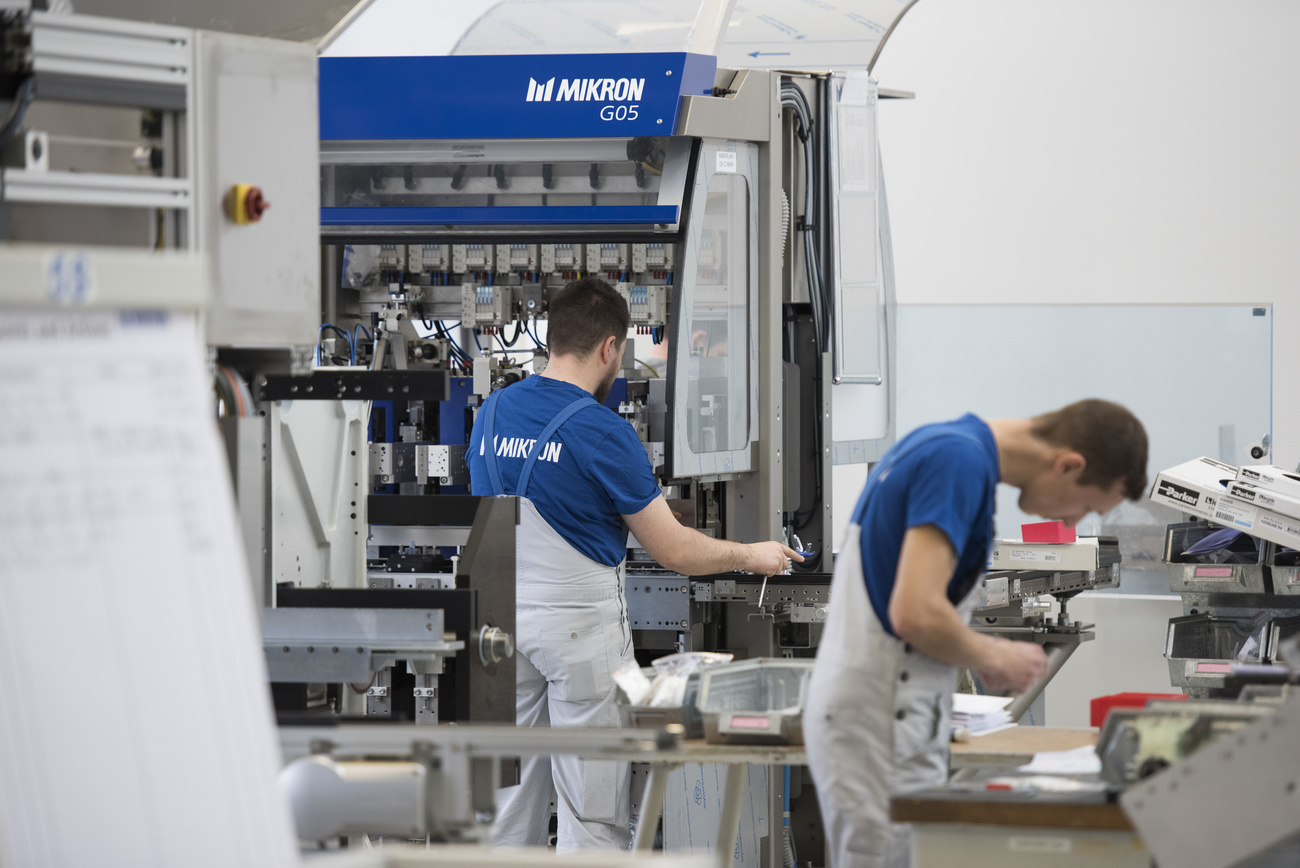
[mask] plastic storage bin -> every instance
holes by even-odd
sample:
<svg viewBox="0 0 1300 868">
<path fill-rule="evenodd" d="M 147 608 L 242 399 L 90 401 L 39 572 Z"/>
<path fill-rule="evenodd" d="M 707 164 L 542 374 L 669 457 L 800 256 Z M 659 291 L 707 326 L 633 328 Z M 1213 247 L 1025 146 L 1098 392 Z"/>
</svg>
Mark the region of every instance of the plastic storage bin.
<svg viewBox="0 0 1300 868">
<path fill-rule="evenodd" d="M 1195 696 L 1207 696 L 1206 690 L 1221 691 L 1234 662 L 1256 663 L 1268 660 L 1270 634 L 1269 625 L 1264 625 L 1262 629 L 1252 628 L 1249 621 L 1204 614 L 1170 619 L 1166 650 L 1172 686 L 1188 688 Z M 1244 660 L 1238 661 L 1237 656 L 1253 636 L 1259 644 Z"/>
<path fill-rule="evenodd" d="M 1149 700 L 1167 700 L 1172 701 L 1185 700 L 1189 697 L 1185 694 L 1146 693 L 1134 692 L 1126 692 L 1093 698 L 1090 703 L 1090 726 L 1098 728 L 1103 726 L 1107 716 L 1113 708 L 1144 708 Z"/>
<path fill-rule="evenodd" d="M 713 743 L 779 744 L 803 744 L 802 715 L 813 665 L 811 660 L 760 658 L 712 668 L 700 673 L 699 705 L 706 741 Z"/>
<path fill-rule="evenodd" d="M 1236 593 L 1265 593 L 1264 542 L 1248 537 L 1244 539 L 1254 542 L 1255 552 L 1222 552 L 1214 555 L 1188 556 L 1183 553 L 1213 533 L 1224 532 L 1224 528 L 1200 522 L 1169 524 L 1166 533 L 1164 559 L 1166 563 L 1171 591 L 1178 593 L 1202 593 L 1213 594 Z"/>
<path fill-rule="evenodd" d="M 689 675 L 683 698 L 683 705 L 676 707 L 662 707 L 627 704 L 627 697 L 621 689 L 617 691 L 616 700 L 618 704 L 623 725 L 632 728 L 661 728 L 670 724 L 681 724 L 684 728 L 686 738 L 702 738 L 704 734 L 703 723 L 697 704 L 701 672 L 696 672 Z M 653 680 L 656 674 L 655 669 L 647 667 L 642 671 Z"/>
<path fill-rule="evenodd" d="M 1275 594 L 1292 595 L 1300 595 L 1300 552 L 1292 550 L 1276 551 L 1270 559 L 1270 564 L 1273 586 Z"/>
</svg>

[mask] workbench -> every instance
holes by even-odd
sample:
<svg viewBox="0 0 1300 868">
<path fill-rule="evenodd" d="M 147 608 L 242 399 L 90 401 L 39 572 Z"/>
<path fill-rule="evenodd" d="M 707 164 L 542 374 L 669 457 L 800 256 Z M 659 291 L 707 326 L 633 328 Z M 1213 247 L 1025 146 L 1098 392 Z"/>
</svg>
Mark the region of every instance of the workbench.
<svg viewBox="0 0 1300 868">
<path fill-rule="evenodd" d="M 1151 856 L 1119 806 L 1109 800 L 1105 793 L 1029 793 L 981 791 L 977 784 L 969 789 L 940 788 L 897 796 L 891 800 L 891 820 L 912 824 L 915 833 L 914 868 L 944 868 L 958 864 L 966 868 L 1042 868 L 1046 856 L 1054 868 L 1150 868 Z"/>
<path fill-rule="evenodd" d="M 950 748 L 950 768 L 954 770 L 970 768 L 1017 767 L 1031 762 L 1035 753 L 1073 750 L 1085 746 L 1095 746 L 1098 735 L 1097 728 L 1057 728 L 1033 726 L 1019 726 L 986 735 L 973 737 L 968 743 L 951 743 Z"/>
<path fill-rule="evenodd" d="M 1150 868 L 1150 855 L 1120 807 L 1104 792 L 1059 793 L 985 790 L 982 780 L 970 776 L 993 769 L 1011 770 L 1032 761 L 1035 753 L 1071 750 L 1096 744 L 1098 730 L 1020 726 L 951 745 L 950 765 L 964 782 L 894 797 L 891 801 L 891 820 L 912 824 L 915 834 L 915 868 L 938 868 L 960 863 L 965 868 L 1041 868 L 1045 857 L 1051 857 L 1052 868 L 1083 868 L 1087 866 Z"/>
</svg>

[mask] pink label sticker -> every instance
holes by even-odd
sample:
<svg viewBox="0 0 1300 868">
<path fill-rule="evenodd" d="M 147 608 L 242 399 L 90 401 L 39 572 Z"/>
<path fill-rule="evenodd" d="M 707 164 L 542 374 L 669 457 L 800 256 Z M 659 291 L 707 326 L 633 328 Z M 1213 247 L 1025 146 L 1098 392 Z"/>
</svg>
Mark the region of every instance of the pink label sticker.
<svg viewBox="0 0 1300 868">
<path fill-rule="evenodd" d="M 1226 674 L 1231 672 L 1231 664 L 1207 663 L 1198 663 L 1195 670 L 1199 673 L 1203 673 Z"/>
<path fill-rule="evenodd" d="M 770 719 L 766 717 L 748 717 L 732 716 L 730 722 L 732 727 L 738 728 L 757 729 L 761 729 L 765 730 L 770 729 Z"/>
<path fill-rule="evenodd" d="M 1199 578 L 1228 578 L 1232 576 L 1233 571 L 1231 567 L 1196 567 L 1194 570 L 1194 577 Z"/>
</svg>

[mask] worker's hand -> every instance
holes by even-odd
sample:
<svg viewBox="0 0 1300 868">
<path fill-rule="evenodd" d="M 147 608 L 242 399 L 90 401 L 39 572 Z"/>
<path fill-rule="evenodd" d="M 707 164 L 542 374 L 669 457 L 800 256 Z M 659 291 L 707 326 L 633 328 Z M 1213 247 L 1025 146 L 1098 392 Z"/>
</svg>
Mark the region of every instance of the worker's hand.
<svg viewBox="0 0 1300 868">
<path fill-rule="evenodd" d="M 743 570 L 759 575 L 770 576 L 789 568 L 792 562 L 803 562 L 804 557 L 794 550 L 776 541 L 759 542 L 745 545 L 746 563 Z"/>
<path fill-rule="evenodd" d="M 1024 693 L 1048 672 L 1048 663 L 1046 655 L 1038 643 L 994 638 L 995 644 L 992 665 L 975 671 L 985 688 L 992 691 L 1010 690 L 1015 693 Z"/>
</svg>

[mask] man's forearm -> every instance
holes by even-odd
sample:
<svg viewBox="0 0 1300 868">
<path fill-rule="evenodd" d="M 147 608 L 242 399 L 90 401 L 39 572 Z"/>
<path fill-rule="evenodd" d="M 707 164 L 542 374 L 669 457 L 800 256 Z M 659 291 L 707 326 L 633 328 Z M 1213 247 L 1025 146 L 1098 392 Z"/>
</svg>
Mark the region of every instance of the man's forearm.
<svg viewBox="0 0 1300 868">
<path fill-rule="evenodd" d="M 666 568 L 687 575 L 701 575 L 739 570 L 765 575 L 771 575 L 785 568 L 791 560 L 803 560 L 798 553 L 775 541 L 747 544 L 715 539 L 690 528 L 683 527 L 674 516 L 661 496 L 637 513 L 624 516 L 630 529 L 650 556 Z"/>
<path fill-rule="evenodd" d="M 742 544 L 727 540 L 720 540 L 704 535 L 698 531 L 683 527 L 665 556 L 657 559 L 661 565 L 671 570 L 687 575 L 705 575 L 746 569 L 745 548 Z"/>
</svg>

